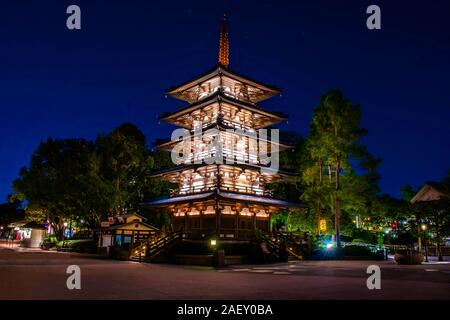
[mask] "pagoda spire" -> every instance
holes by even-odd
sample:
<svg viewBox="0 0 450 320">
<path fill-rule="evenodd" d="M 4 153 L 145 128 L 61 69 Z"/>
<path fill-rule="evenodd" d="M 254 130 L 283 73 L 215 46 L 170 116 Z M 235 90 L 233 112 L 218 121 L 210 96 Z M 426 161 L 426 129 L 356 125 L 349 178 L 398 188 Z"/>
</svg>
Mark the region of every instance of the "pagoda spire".
<svg viewBox="0 0 450 320">
<path fill-rule="evenodd" d="M 220 42 L 219 47 L 218 60 L 219 64 L 225 67 L 228 67 L 229 63 L 229 47 L 228 30 L 228 26 L 227 21 L 226 14 L 224 14 L 221 26 L 220 33 Z"/>
</svg>

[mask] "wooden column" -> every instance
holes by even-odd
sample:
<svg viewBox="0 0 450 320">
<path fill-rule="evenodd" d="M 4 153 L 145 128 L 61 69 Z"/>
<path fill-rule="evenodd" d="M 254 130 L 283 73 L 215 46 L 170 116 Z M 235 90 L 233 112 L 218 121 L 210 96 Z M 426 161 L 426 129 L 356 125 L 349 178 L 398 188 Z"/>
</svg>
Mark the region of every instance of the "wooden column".
<svg viewBox="0 0 450 320">
<path fill-rule="evenodd" d="M 238 210 L 236 210 L 235 227 L 235 237 L 236 239 L 239 238 L 239 213 L 236 211 Z"/>
<path fill-rule="evenodd" d="M 221 226 L 220 219 L 220 210 L 217 200 L 216 203 L 216 232 L 218 236 L 220 233 Z"/>
</svg>

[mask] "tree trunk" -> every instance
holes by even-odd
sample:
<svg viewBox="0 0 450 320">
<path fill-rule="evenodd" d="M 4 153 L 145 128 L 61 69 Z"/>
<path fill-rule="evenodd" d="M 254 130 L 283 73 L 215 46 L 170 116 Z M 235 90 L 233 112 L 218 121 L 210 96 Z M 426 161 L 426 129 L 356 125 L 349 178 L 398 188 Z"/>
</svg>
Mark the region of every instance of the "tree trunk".
<svg viewBox="0 0 450 320">
<path fill-rule="evenodd" d="M 436 244 L 438 259 L 438 261 L 443 261 L 443 258 L 441 246 L 441 236 L 439 231 L 440 229 L 440 215 L 438 212 L 435 220 L 436 222 L 436 239 L 437 243 Z"/>
<path fill-rule="evenodd" d="M 323 176 L 323 158 L 319 159 L 319 184 L 317 190 L 317 221 L 318 235 L 322 234 L 321 233 L 320 224 L 321 216 L 320 189 L 321 184 L 322 186 Z"/>
<path fill-rule="evenodd" d="M 419 222 L 418 216 L 416 216 L 417 227 L 418 237 L 418 250 L 421 254 L 422 251 L 422 247 L 421 234 L 421 226 Z"/>
<path fill-rule="evenodd" d="M 336 240 L 336 245 L 339 249 L 341 247 L 340 236 L 340 200 L 338 192 L 339 192 L 340 186 L 340 157 L 338 156 L 336 164 L 336 182 L 335 189 L 336 193 L 335 198 L 335 228 L 336 236 L 335 234 Z"/>
<path fill-rule="evenodd" d="M 322 234 L 321 233 L 320 223 L 321 217 L 321 207 L 320 200 L 318 197 L 317 204 L 317 225 L 318 235 Z"/>
</svg>

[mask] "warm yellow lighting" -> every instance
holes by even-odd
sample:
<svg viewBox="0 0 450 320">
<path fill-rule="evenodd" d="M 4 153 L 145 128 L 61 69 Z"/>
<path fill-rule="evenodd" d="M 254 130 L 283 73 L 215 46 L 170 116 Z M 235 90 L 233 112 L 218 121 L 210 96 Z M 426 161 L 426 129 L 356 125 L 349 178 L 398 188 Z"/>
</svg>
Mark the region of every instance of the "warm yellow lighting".
<svg viewBox="0 0 450 320">
<path fill-rule="evenodd" d="M 216 212 L 213 206 L 207 206 L 207 208 L 204 212 L 205 215 L 213 214 L 217 213 Z"/>
<path fill-rule="evenodd" d="M 427 225 L 424 224 L 420 227 L 422 227 L 422 230 L 425 230 L 423 231 L 427 230 Z"/>
<path fill-rule="evenodd" d="M 215 239 L 211 239 L 210 242 L 211 247 L 212 246 L 216 246 L 217 244 L 217 240 Z"/>
<path fill-rule="evenodd" d="M 264 211 L 266 210 L 261 210 L 255 214 L 257 215 L 255 216 L 263 218 L 268 218 L 269 216 L 269 214 Z"/>
<path fill-rule="evenodd" d="M 253 213 L 248 210 L 250 209 L 246 208 L 243 208 L 240 212 L 239 214 L 242 216 L 253 216 Z"/>
<path fill-rule="evenodd" d="M 195 216 L 200 215 L 200 212 L 194 208 L 191 208 L 191 211 L 189 212 L 188 213 L 189 216 Z"/>
<path fill-rule="evenodd" d="M 177 217 L 185 216 L 185 213 L 180 210 L 182 209 L 178 209 L 178 211 L 174 213 L 174 216 Z"/>
<path fill-rule="evenodd" d="M 231 206 L 225 206 L 224 209 L 221 210 L 221 213 L 225 215 L 225 214 L 232 215 L 236 214 L 236 212 L 231 209 Z"/>
</svg>

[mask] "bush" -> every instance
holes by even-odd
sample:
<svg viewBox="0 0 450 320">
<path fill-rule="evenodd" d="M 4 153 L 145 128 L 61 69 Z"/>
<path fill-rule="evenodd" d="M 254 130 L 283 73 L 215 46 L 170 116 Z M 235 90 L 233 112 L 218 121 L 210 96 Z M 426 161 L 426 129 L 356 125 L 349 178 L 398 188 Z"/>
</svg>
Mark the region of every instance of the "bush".
<svg viewBox="0 0 450 320">
<path fill-rule="evenodd" d="M 85 252 L 93 252 L 96 250 L 96 246 L 93 240 L 91 239 L 78 239 L 76 240 L 67 240 L 61 241 L 56 244 L 56 247 L 58 251 L 66 251 Z"/>
<path fill-rule="evenodd" d="M 371 256 L 372 254 L 372 250 L 371 250 L 367 247 L 363 246 L 351 245 L 343 248 L 343 252 L 345 256 Z"/>
<path fill-rule="evenodd" d="M 398 250 L 395 254 L 395 261 L 399 264 L 421 264 L 423 261 L 423 257 L 422 253 L 406 250 Z"/>
</svg>

